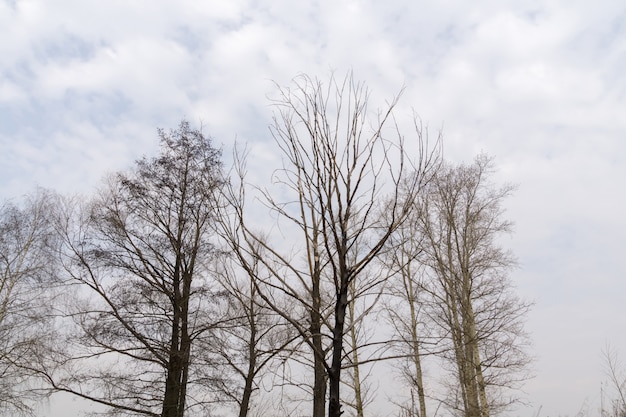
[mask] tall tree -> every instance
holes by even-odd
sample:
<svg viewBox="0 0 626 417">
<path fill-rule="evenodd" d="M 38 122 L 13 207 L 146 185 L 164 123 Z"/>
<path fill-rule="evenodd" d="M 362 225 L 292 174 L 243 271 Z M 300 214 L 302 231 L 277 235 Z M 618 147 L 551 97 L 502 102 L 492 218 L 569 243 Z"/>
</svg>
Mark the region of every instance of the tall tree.
<svg viewBox="0 0 626 417">
<path fill-rule="evenodd" d="M 398 100 L 393 101 L 373 118 L 368 109 L 369 95 L 365 85 L 354 81 L 350 73 L 342 82 L 332 78 L 326 85 L 305 75 L 296 79 L 292 88 L 280 88 L 272 131 L 275 140 L 284 157 L 284 166 L 274 174 L 286 199 L 265 193 L 267 205 L 282 219 L 287 220 L 294 229 L 290 243 L 292 254 L 296 247 L 303 251 L 291 256 L 278 245 L 269 245 L 261 235 L 253 231 L 242 218 L 240 229 L 251 253 L 255 253 L 271 274 L 256 280 L 259 293 L 269 305 L 290 322 L 310 349 L 314 359 L 313 417 L 323 417 L 327 390 L 329 394 L 328 417 L 338 417 L 341 413 L 341 373 L 344 366 L 344 338 L 348 329 L 346 322 L 351 284 L 359 294 L 364 287 L 375 287 L 384 279 L 377 275 L 364 273 L 376 260 L 390 235 L 396 230 L 411 209 L 412 201 L 429 177 L 438 157 L 438 149 L 429 151 L 418 130 L 415 146 L 420 152 L 414 167 L 407 158 L 403 136 L 399 131 L 392 114 Z M 270 290 L 292 300 L 287 308 L 269 294 Z M 256 251 L 256 246 L 262 246 L 264 253 Z"/>
<path fill-rule="evenodd" d="M 387 286 L 384 313 L 393 334 L 389 344 L 400 358 L 400 371 L 410 390 L 411 395 L 403 409 L 407 417 L 425 417 L 427 408 L 423 372 L 424 357 L 430 353 L 425 347 L 430 347 L 436 350 L 437 340 L 432 338 L 424 307 L 429 301 L 425 295 L 423 288 L 425 278 L 424 267 L 420 258 L 423 251 L 423 238 L 419 230 L 420 211 L 416 207 L 389 242 L 390 249 L 385 253 L 385 260 L 388 267 L 393 274 Z"/>
<path fill-rule="evenodd" d="M 447 403 L 452 409 L 461 410 L 465 417 L 488 417 L 514 401 L 514 397 L 507 395 L 507 389 L 517 387 L 527 376 L 525 371 L 530 359 L 523 348 L 527 345 L 527 338 L 523 328 L 523 319 L 530 306 L 515 295 L 507 274 L 515 265 L 515 260 L 511 253 L 501 248 L 499 238 L 511 231 L 511 222 L 503 218 L 503 203 L 513 190 L 511 185 L 496 187 L 489 180 L 493 170 L 491 158 L 480 154 L 472 164 L 455 166 L 448 164 L 441 169 L 420 202 L 421 234 L 423 238 L 423 250 L 421 259 L 431 273 L 432 281 L 422 288 L 430 292 L 435 308 L 433 315 L 442 333 L 450 342 L 449 357 L 455 367 L 457 382 Z"/>
<path fill-rule="evenodd" d="M 169 132 L 158 130 L 162 148 L 158 157 L 138 159 L 134 169 L 114 175 L 77 220 L 70 210 L 59 216 L 58 228 L 65 240 L 65 265 L 70 283 L 80 285 L 76 295 L 80 301 L 70 312 L 77 328 L 70 373 L 64 376 L 48 375 L 56 389 L 72 393 L 107 406 L 112 414 L 119 413 L 169 417 L 183 417 L 187 409 L 210 401 L 205 389 L 194 389 L 194 349 L 210 349 L 203 344 L 212 342 L 209 331 L 221 320 L 218 305 L 224 291 L 212 286 L 211 264 L 216 254 L 214 235 L 212 229 L 217 203 L 216 193 L 224 183 L 220 152 L 202 132 L 191 128 L 188 122 L 182 122 L 177 129 Z M 82 363 L 90 364 L 86 372 L 80 372 Z"/>
<path fill-rule="evenodd" d="M 366 407 L 375 401 L 373 386 L 370 383 L 373 371 L 373 367 L 380 357 L 380 352 L 384 350 L 383 336 L 374 337 L 373 333 L 380 333 L 377 328 L 378 323 L 373 320 L 366 320 L 377 306 L 378 302 L 382 295 L 383 286 L 373 289 L 366 288 L 366 293 L 357 293 L 355 285 L 351 285 L 349 293 L 349 301 L 346 319 L 347 331 L 346 340 L 344 348 L 346 363 L 347 378 L 341 378 L 344 384 L 354 395 L 342 395 L 342 402 L 353 410 L 357 417 L 367 416 Z M 385 271 L 380 271 L 382 275 Z M 373 294 L 370 290 L 374 290 Z"/>
<path fill-rule="evenodd" d="M 32 401 L 39 396 L 35 379 L 34 364 L 40 362 L 46 349 L 45 343 L 49 338 L 52 321 L 50 310 L 54 284 L 52 271 L 55 241 L 48 215 L 54 202 L 50 193 L 39 191 L 25 199 L 22 204 L 6 203 L 0 207 L 0 413 L 6 415 L 32 412 Z"/>
</svg>

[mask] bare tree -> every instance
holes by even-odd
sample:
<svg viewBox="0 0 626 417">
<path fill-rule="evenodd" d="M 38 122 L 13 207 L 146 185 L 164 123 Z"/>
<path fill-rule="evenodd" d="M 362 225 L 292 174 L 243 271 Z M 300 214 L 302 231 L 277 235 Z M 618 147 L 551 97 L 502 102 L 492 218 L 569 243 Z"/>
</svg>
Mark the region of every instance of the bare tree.
<svg viewBox="0 0 626 417">
<path fill-rule="evenodd" d="M 387 285 L 384 313 L 393 331 L 393 338 L 389 341 L 392 348 L 400 358 L 400 366 L 401 374 L 409 387 L 411 396 L 408 400 L 408 405 L 403 407 L 407 416 L 412 417 L 426 417 L 426 394 L 423 375 L 423 359 L 430 352 L 424 348 L 430 345 L 436 349 L 437 341 L 432 339 L 429 328 L 428 317 L 425 313 L 425 305 L 429 302 L 423 289 L 425 277 L 424 266 L 420 259 L 423 249 L 423 238 L 419 229 L 419 210 L 415 209 L 397 232 L 390 240 L 389 245 L 391 249 L 386 252 L 385 260 L 393 274 Z"/>
<path fill-rule="evenodd" d="M 220 387 L 225 397 L 237 404 L 239 417 L 247 417 L 252 406 L 253 393 L 258 390 L 259 383 L 269 365 L 274 362 L 277 356 L 289 351 L 288 347 L 294 340 L 293 332 L 279 316 L 263 302 L 255 285 L 262 268 L 258 259 L 248 257 L 239 244 L 237 234 L 229 227 L 228 216 L 220 220 L 221 225 L 220 230 L 229 246 L 229 250 L 232 256 L 222 258 L 221 279 L 220 283 L 229 295 L 226 325 L 221 327 L 216 333 L 219 355 L 223 359 L 221 365 L 225 372 L 231 371 L 229 376 L 220 380 Z"/>
<path fill-rule="evenodd" d="M 43 356 L 53 323 L 50 310 L 54 287 L 51 268 L 54 264 L 53 250 L 55 241 L 48 216 L 53 200 L 50 194 L 41 190 L 33 195 L 27 196 L 23 204 L 17 205 L 6 203 L 0 207 L 0 410 L 2 414 L 31 413 L 32 400 L 37 399 L 42 392 L 34 379 L 37 374 L 32 368 Z"/>
<path fill-rule="evenodd" d="M 347 377 L 342 381 L 354 395 L 343 395 L 342 401 L 347 406 L 354 410 L 356 417 L 362 417 L 366 415 L 366 407 L 375 401 L 374 388 L 371 382 L 375 364 L 380 360 L 385 348 L 384 335 L 380 334 L 378 327 L 379 323 L 369 314 L 376 308 L 381 297 L 384 285 L 378 286 L 372 294 L 367 287 L 367 293 L 357 293 L 354 281 L 349 290 L 349 301 L 346 319 L 347 329 L 347 335 L 344 349 L 345 365 Z M 384 270 L 380 270 L 381 274 L 385 274 Z"/>
<path fill-rule="evenodd" d="M 509 388 L 515 388 L 527 377 L 526 368 L 530 360 L 524 349 L 528 341 L 523 329 L 523 319 L 530 306 L 515 295 L 507 274 L 515 265 L 514 257 L 499 246 L 498 237 L 511 231 L 511 222 L 503 219 L 503 201 L 513 190 L 512 186 L 495 187 L 489 180 L 492 169 L 491 159 L 480 154 L 471 165 L 448 165 L 441 169 L 420 202 L 421 233 L 424 238 L 422 262 L 427 266 L 432 278 L 429 285 L 423 287 L 429 291 L 436 309 L 432 313 L 442 333 L 450 343 L 449 358 L 454 366 L 458 384 L 451 385 L 451 395 L 446 402 L 450 408 L 461 410 L 466 417 L 487 417 L 498 412 L 515 400 Z"/>
<path fill-rule="evenodd" d="M 605 390 L 603 383 L 601 397 L 601 417 L 626 417 L 626 372 L 620 360 L 618 353 L 611 346 L 607 345 L 603 352 L 606 375 L 609 380 Z M 611 392 L 608 407 L 605 403 L 605 391 Z"/>
<path fill-rule="evenodd" d="M 77 336 L 72 341 L 65 369 L 70 365 L 67 374 L 49 373 L 48 377 L 55 389 L 72 393 L 107 406 L 111 414 L 182 417 L 188 408 L 203 405 L 212 398 L 196 379 L 193 350 L 209 349 L 212 338 L 210 332 L 221 320 L 220 301 L 226 298 L 223 290 L 213 284 L 211 265 L 217 255 L 212 227 L 216 212 L 217 190 L 224 184 L 220 153 L 206 136 L 183 121 L 177 129 L 167 132 L 160 130 L 161 152 L 157 157 L 138 160 L 134 170 L 112 176 L 98 197 L 82 211 L 67 210 L 58 217 L 57 226 L 65 241 L 64 263 L 69 285 L 77 285 L 76 299 L 69 311 L 77 329 Z"/>
<path fill-rule="evenodd" d="M 290 195 L 284 199 L 265 192 L 266 204 L 283 220 L 288 221 L 300 236 L 291 235 L 292 256 L 278 245 L 270 245 L 241 218 L 240 230 L 248 247 L 271 273 L 255 281 L 263 300 L 290 323 L 310 349 L 314 358 L 313 417 L 324 416 L 327 387 L 329 391 L 328 417 L 338 417 L 341 413 L 341 373 L 344 366 L 344 342 L 350 285 L 360 293 L 364 287 L 376 287 L 385 277 L 365 274 L 383 249 L 388 238 L 400 225 L 412 207 L 412 201 L 428 177 L 438 157 L 438 148 L 430 152 L 418 133 L 415 147 L 419 149 L 416 166 L 409 165 L 403 137 L 395 123 L 392 112 L 397 102 L 396 98 L 373 120 L 368 109 L 368 92 L 363 84 L 355 82 L 350 74 L 341 83 L 332 78 L 327 85 L 304 75 L 296 79 L 292 88 L 279 88 L 280 98 L 276 100 L 277 111 L 271 131 L 284 157 L 284 166 L 275 175 L 276 182 L 282 187 L 279 192 Z M 270 290 L 292 301 L 287 308 L 276 300 Z M 260 245 L 265 252 L 261 254 L 255 250 Z M 303 252 L 293 252 L 300 247 Z"/>
</svg>

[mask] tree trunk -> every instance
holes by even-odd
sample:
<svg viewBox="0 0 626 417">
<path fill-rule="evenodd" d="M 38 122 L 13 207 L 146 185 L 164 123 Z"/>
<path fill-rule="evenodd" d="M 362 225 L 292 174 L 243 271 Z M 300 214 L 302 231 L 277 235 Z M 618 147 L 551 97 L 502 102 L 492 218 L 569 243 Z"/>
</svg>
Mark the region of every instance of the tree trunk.
<svg viewBox="0 0 626 417">
<path fill-rule="evenodd" d="M 192 342 L 189 333 L 188 323 L 189 315 L 189 302 L 191 291 L 191 274 L 184 273 L 183 276 L 183 294 L 181 302 L 181 344 L 180 349 L 181 365 L 181 372 L 177 413 L 176 412 L 177 417 L 184 417 L 186 402 L 186 394 L 188 379 L 189 366 Z"/>
<path fill-rule="evenodd" d="M 162 413 L 162 417 L 184 417 L 188 372 L 191 344 L 191 340 L 188 331 L 188 318 L 189 298 L 191 286 L 191 276 L 181 271 L 181 261 L 178 257 L 173 274 L 173 309 L 172 328 L 168 366 Z"/>
<path fill-rule="evenodd" d="M 314 375 L 313 398 L 313 417 L 325 417 L 326 405 L 327 382 L 326 371 L 323 360 L 319 359 L 317 354 L 314 354 Z M 316 350 L 323 352 L 321 333 L 317 335 L 313 336 L 313 344 Z"/>
<path fill-rule="evenodd" d="M 356 417 L 364 417 L 364 408 L 362 391 L 360 377 L 358 350 L 357 348 L 358 344 L 355 322 L 354 284 L 350 286 L 353 300 L 349 304 L 350 334 L 351 340 L 352 358 L 353 380 L 353 386 L 355 394 L 355 402 L 354 406 L 356 413 Z"/>
<path fill-rule="evenodd" d="M 253 389 L 253 384 L 255 376 L 256 358 L 256 351 L 252 342 L 249 347 L 249 354 L 250 358 L 248 366 L 248 371 L 245 379 L 245 383 L 241 401 L 240 406 L 239 417 L 246 417 L 249 411 L 250 405 L 250 400 L 252 395 Z M 256 336 L 254 326 L 253 327 L 252 332 L 251 341 L 253 341 Z"/>
<path fill-rule="evenodd" d="M 162 412 L 161 417 L 179 417 L 178 412 L 180 389 L 181 374 L 182 374 L 180 343 L 181 321 L 181 314 L 180 303 L 181 299 L 180 292 L 180 260 L 177 259 L 174 272 L 173 283 L 174 292 L 173 297 L 173 312 L 172 325 L 166 382 Z"/>
<path fill-rule="evenodd" d="M 321 330 L 322 323 L 321 312 L 320 274 L 319 271 L 319 261 L 315 260 L 312 287 L 312 308 L 310 313 L 311 321 L 311 328 L 314 363 L 313 407 L 313 417 L 325 417 L 326 404 L 327 382 L 324 351 Z M 316 250 L 315 255 L 316 259 L 319 257 Z"/>
<path fill-rule="evenodd" d="M 464 355 L 463 360 L 465 369 L 468 398 L 468 410 L 466 410 L 467 417 L 481 417 L 481 408 L 479 396 L 479 388 L 477 378 L 477 368 L 481 365 L 475 362 L 478 346 L 475 334 L 475 326 L 473 312 L 471 305 L 470 293 L 469 286 L 464 277 L 462 285 L 462 289 L 463 293 L 459 297 L 461 301 L 461 314 L 463 338 Z"/>
<path fill-rule="evenodd" d="M 415 384 L 417 388 L 419 404 L 419 412 L 420 417 L 426 417 L 426 410 L 425 395 L 423 383 L 420 348 L 418 330 L 418 324 L 417 313 L 415 307 L 416 299 L 415 301 L 413 283 L 411 273 L 403 273 L 409 297 L 409 303 L 411 319 L 412 354 L 412 361 L 414 366 L 415 378 Z"/>
<path fill-rule="evenodd" d="M 169 360 L 167 372 L 166 384 L 161 417 L 178 417 L 178 410 L 180 390 L 180 384 L 182 369 L 180 362 L 179 339 L 178 335 L 179 333 L 176 319 L 173 328 L 171 346 L 170 344 Z"/>
<path fill-rule="evenodd" d="M 252 283 L 250 287 L 251 294 L 248 307 L 249 311 L 250 335 L 248 346 L 248 355 L 249 359 L 248 364 L 248 368 L 245 379 L 244 388 L 240 405 L 239 417 L 246 417 L 249 411 L 251 398 L 253 390 L 253 385 L 257 370 L 256 371 L 257 353 L 256 347 L 257 337 L 257 331 L 255 314 L 257 314 L 255 308 L 254 293 L 255 289 Z"/>
<path fill-rule="evenodd" d="M 478 337 L 477 333 L 473 308 L 471 303 L 469 303 L 467 312 L 468 330 L 470 338 L 472 351 L 471 361 L 474 371 L 479 403 L 480 417 L 489 417 L 489 406 L 487 400 L 484 377 L 483 374 L 479 348 Z"/>
<path fill-rule="evenodd" d="M 244 389 L 242 396 L 239 413 L 239 417 L 246 417 L 249 411 L 250 405 L 250 401 L 253 390 L 253 384 L 254 374 L 250 373 L 246 377 Z"/>
<path fill-rule="evenodd" d="M 331 368 L 328 373 L 329 379 L 330 395 L 329 400 L 328 417 L 340 417 L 341 413 L 340 392 L 341 374 L 343 350 L 343 339 L 346 311 L 347 309 L 348 279 L 342 275 L 341 280 L 341 285 L 339 293 L 337 297 L 335 308 L 335 322 L 333 330 L 333 347 Z"/>
</svg>

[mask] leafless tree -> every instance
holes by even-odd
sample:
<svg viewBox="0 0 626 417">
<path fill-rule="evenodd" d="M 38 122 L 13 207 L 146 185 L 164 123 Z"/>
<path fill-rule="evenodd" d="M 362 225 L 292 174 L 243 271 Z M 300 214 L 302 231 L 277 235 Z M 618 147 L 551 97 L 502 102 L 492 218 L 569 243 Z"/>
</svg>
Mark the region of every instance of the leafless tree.
<svg viewBox="0 0 626 417">
<path fill-rule="evenodd" d="M 608 384 L 602 386 L 601 411 L 602 417 L 626 417 L 626 371 L 622 365 L 618 354 L 615 349 L 607 344 L 603 352 L 606 375 L 609 379 Z M 610 392 L 609 405 L 605 404 L 605 400 L 604 396 L 606 392 Z"/>
<path fill-rule="evenodd" d="M 44 354 L 53 324 L 51 307 L 54 287 L 53 274 L 55 241 L 48 216 L 53 199 L 50 193 L 40 190 L 34 194 L 26 197 L 22 204 L 6 203 L 0 207 L 0 412 L 5 415 L 26 414 L 32 412 L 32 401 L 38 398 L 42 391 L 34 378 L 37 374 L 32 368 L 34 363 L 39 362 Z"/>
<path fill-rule="evenodd" d="M 386 352 L 385 334 L 379 330 L 380 323 L 372 313 L 376 308 L 383 294 L 384 285 L 374 289 L 366 288 L 367 293 L 358 293 L 354 281 L 350 288 L 348 309 L 346 317 L 347 331 L 344 350 L 346 377 L 341 380 L 351 393 L 342 396 L 342 402 L 348 407 L 353 410 L 356 417 L 362 417 L 368 414 L 366 410 L 375 400 L 375 390 L 377 386 L 373 384 L 375 368 Z M 384 274 L 384 269 L 380 268 L 379 273 Z"/>
<path fill-rule="evenodd" d="M 429 150 L 418 131 L 414 146 L 418 153 L 413 166 L 406 154 L 405 141 L 393 117 L 396 98 L 372 119 L 368 108 L 368 90 L 349 75 L 339 83 L 333 76 L 326 85 L 305 75 L 297 78 L 291 88 L 279 88 L 272 133 L 284 158 L 284 166 L 274 174 L 279 188 L 276 194 L 265 193 L 265 201 L 281 221 L 287 221 L 290 227 L 289 244 L 291 250 L 269 243 L 241 217 L 240 229 L 249 251 L 261 261 L 270 273 L 256 281 L 259 293 L 266 303 L 290 323 L 310 349 L 314 358 L 313 417 L 324 416 L 327 387 L 329 391 L 328 417 L 338 417 L 341 413 L 341 373 L 344 366 L 344 338 L 348 329 L 346 325 L 350 286 L 354 285 L 358 293 L 381 284 L 385 277 L 365 273 L 376 260 L 390 235 L 394 233 L 412 207 L 412 202 L 436 164 L 439 149 Z M 276 302 L 278 293 L 291 301 L 287 304 Z M 258 246 L 263 248 L 263 255 L 255 250 Z"/>
<path fill-rule="evenodd" d="M 393 275 L 387 284 L 384 313 L 393 333 L 390 343 L 392 349 L 400 358 L 400 366 L 401 374 L 410 389 L 411 397 L 407 399 L 408 405 L 404 407 L 406 415 L 412 417 L 425 417 L 427 408 L 423 372 L 423 360 L 430 352 L 425 348 L 430 346 L 436 350 L 437 338 L 432 338 L 428 316 L 425 312 L 426 305 L 429 301 L 423 289 L 425 277 L 424 266 L 420 257 L 423 251 L 423 239 L 419 226 L 419 209 L 414 209 L 409 216 L 389 242 L 390 249 L 386 253 L 385 260 Z"/>
<path fill-rule="evenodd" d="M 219 329 L 215 334 L 219 348 L 219 355 L 222 359 L 220 365 L 229 376 L 220 380 L 220 386 L 224 396 L 232 401 L 237 405 L 239 417 L 247 417 L 252 406 L 253 393 L 258 390 L 259 383 L 269 365 L 276 362 L 276 357 L 289 351 L 288 347 L 294 340 L 293 332 L 279 316 L 263 302 L 254 283 L 258 278 L 262 268 L 258 259 L 248 257 L 239 244 L 237 235 L 229 226 L 229 215 L 219 220 L 222 225 L 219 229 L 228 244 L 228 249 L 231 256 L 222 258 L 220 283 L 228 293 L 227 323 Z"/>
<path fill-rule="evenodd" d="M 441 169 L 420 202 L 420 217 L 423 240 L 423 249 L 421 260 L 428 268 L 431 277 L 429 285 L 422 287 L 428 291 L 436 310 L 432 312 L 441 332 L 450 343 L 449 356 L 459 384 L 452 384 L 447 404 L 450 408 L 460 410 L 465 417 L 487 417 L 498 412 L 515 400 L 509 389 L 517 387 L 527 376 L 529 357 L 525 351 L 528 341 L 523 328 L 523 319 L 530 305 L 516 297 L 507 274 L 516 263 L 512 255 L 500 247 L 498 238 L 511 232 L 511 223 L 503 218 L 503 201 L 514 189 L 509 184 L 498 188 L 489 181 L 493 162 L 485 155 L 479 155 L 472 164 L 454 166 L 448 164 Z"/>
<path fill-rule="evenodd" d="M 71 393 L 107 406 L 110 414 L 182 417 L 189 408 L 205 405 L 212 399 L 198 374 L 193 351 L 210 350 L 212 339 L 210 331 L 222 321 L 221 305 L 227 297 L 222 289 L 214 285 L 211 266 L 217 254 L 212 226 L 215 216 L 218 190 L 224 184 L 220 152 L 202 132 L 191 128 L 187 122 L 182 122 L 178 128 L 169 132 L 160 130 L 161 152 L 157 157 L 138 159 L 135 169 L 112 176 L 96 198 L 81 210 L 70 207 L 58 212 L 57 229 L 65 239 L 64 263 L 68 284 L 77 286 L 75 303 L 67 307 L 78 334 L 67 347 L 65 366 L 47 374 L 55 389 Z"/>
</svg>

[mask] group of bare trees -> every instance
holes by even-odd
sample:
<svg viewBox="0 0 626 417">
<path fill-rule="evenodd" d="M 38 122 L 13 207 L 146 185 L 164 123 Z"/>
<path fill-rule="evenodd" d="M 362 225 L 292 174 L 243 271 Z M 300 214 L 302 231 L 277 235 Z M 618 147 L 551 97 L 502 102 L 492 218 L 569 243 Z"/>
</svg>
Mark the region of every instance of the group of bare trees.
<svg viewBox="0 0 626 417">
<path fill-rule="evenodd" d="M 365 416 L 373 399 L 366 376 L 376 379 L 376 369 L 396 369 L 403 378 L 392 401 L 399 406 L 385 415 L 425 416 L 438 414 L 440 407 L 467 417 L 494 416 L 511 403 L 528 364 L 523 319 L 529 306 L 516 296 L 507 275 L 515 264 L 514 257 L 500 247 L 502 234 L 510 233 L 511 223 L 503 218 L 503 203 L 513 188 L 490 183 L 491 159 L 481 155 L 465 166 L 444 162 L 439 138 L 432 144 L 417 122 L 405 137 L 394 114 L 397 98 L 378 111 L 369 110 L 369 90 L 349 75 L 342 80 L 332 78 L 326 83 L 302 75 L 288 88 L 279 88 L 271 132 L 283 159 L 270 188 L 246 183 L 246 153 L 235 153 L 235 165 L 230 176 L 223 170 L 220 152 L 204 134 L 184 121 L 175 131 L 159 131 L 161 150 L 159 156 L 138 160 L 133 169 L 110 176 L 93 198 L 66 198 L 44 193 L 21 207 L 5 205 L 0 214 L 2 265 L 0 287 L 0 408 L 30 411 L 28 393 L 68 392 L 99 404 L 110 414 L 172 417 L 226 415 L 298 413 L 315 417 Z"/>
<path fill-rule="evenodd" d="M 444 163 L 416 202 L 416 208 L 410 221 L 404 224 L 389 261 L 399 272 L 391 287 L 391 294 L 405 305 L 405 311 L 388 309 L 389 320 L 397 335 L 397 347 L 407 358 L 403 373 L 414 387 L 420 409 L 409 414 L 426 415 L 426 399 L 421 359 L 432 354 L 441 358 L 453 377 L 447 384 L 447 396 L 438 398 L 441 403 L 465 416 L 485 417 L 496 414 L 515 400 L 510 394 L 528 376 L 526 370 L 530 359 L 524 350 L 528 341 L 523 329 L 523 319 L 530 306 L 515 295 L 507 274 L 515 264 L 514 256 L 499 247 L 498 237 L 510 231 L 511 223 L 503 219 L 502 203 L 512 190 L 512 186 L 497 187 L 489 182 L 491 159 L 480 154 L 471 164 L 454 166 Z"/>
<path fill-rule="evenodd" d="M 39 190 L 19 205 L 7 202 L 0 207 L 0 409 L 3 413 L 27 413 L 32 411 L 31 403 L 43 393 L 36 381 L 34 366 L 42 361 L 46 353 L 46 338 L 51 338 L 54 319 L 54 312 L 48 300 L 54 299 L 56 284 L 52 269 L 49 264 L 54 255 L 56 243 L 49 216 L 51 209 L 51 195 Z"/>
</svg>

